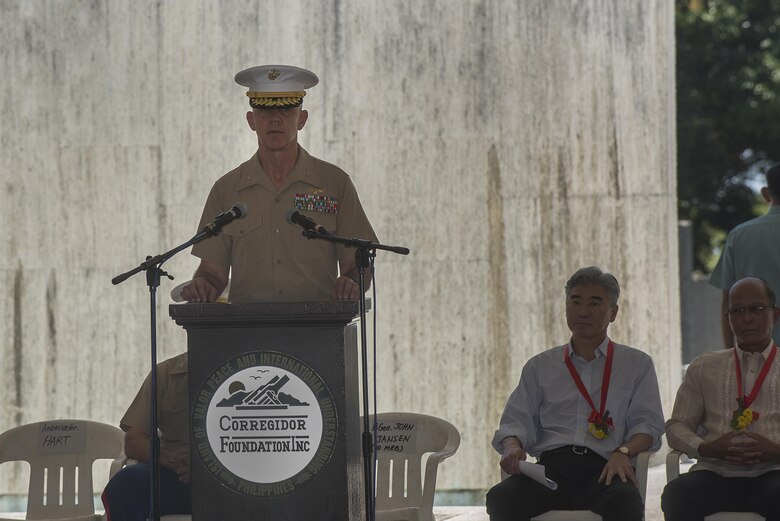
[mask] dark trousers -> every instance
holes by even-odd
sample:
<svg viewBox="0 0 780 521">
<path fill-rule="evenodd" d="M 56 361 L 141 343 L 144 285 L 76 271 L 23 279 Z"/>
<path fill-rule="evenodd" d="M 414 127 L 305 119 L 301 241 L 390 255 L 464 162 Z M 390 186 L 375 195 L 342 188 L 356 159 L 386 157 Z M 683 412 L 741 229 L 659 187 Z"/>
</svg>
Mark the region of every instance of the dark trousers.
<svg viewBox="0 0 780 521">
<path fill-rule="evenodd" d="M 590 510 L 602 516 L 604 521 L 642 521 L 645 509 L 639 491 L 631 482 L 623 483 L 619 477 L 613 477 L 612 484 L 598 483 L 598 479 L 606 463 L 605 459 L 589 450 L 584 454 L 576 454 L 569 446 L 544 453 L 539 462 L 545 466 L 547 477 L 558 483 L 558 488 L 554 491 L 522 475 L 512 475 L 489 490 L 486 499 L 487 510 L 491 521 L 526 521 L 549 510 Z"/>
<path fill-rule="evenodd" d="M 120 470 L 115 476 L 111 478 L 104 491 L 101 498 L 105 508 L 107 521 L 146 521 L 149 517 L 151 491 L 150 464 L 146 462 L 128 466 Z M 176 473 L 170 469 L 160 465 L 160 514 L 191 514 L 191 503 L 190 484 L 180 482 Z"/>
<path fill-rule="evenodd" d="M 666 521 L 701 521 L 708 515 L 718 512 L 757 512 L 768 521 L 780 521 L 780 471 L 771 471 L 756 477 L 723 477 L 711 471 L 700 470 L 684 473 L 667 484 L 662 494 L 661 505 Z"/>
</svg>

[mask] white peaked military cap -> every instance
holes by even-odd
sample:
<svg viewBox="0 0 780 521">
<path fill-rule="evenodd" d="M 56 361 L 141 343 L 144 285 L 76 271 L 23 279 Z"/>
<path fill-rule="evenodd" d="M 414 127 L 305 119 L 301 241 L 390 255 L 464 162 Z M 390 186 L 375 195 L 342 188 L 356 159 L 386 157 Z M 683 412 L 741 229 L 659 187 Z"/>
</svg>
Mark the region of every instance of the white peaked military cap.
<svg viewBox="0 0 780 521">
<path fill-rule="evenodd" d="M 250 107 L 262 109 L 289 108 L 300 106 L 306 94 L 305 90 L 314 86 L 318 83 L 319 79 L 313 72 L 301 68 L 285 65 L 261 65 L 244 70 L 236 74 L 235 82 L 248 88 L 247 96 L 250 98 Z"/>
</svg>

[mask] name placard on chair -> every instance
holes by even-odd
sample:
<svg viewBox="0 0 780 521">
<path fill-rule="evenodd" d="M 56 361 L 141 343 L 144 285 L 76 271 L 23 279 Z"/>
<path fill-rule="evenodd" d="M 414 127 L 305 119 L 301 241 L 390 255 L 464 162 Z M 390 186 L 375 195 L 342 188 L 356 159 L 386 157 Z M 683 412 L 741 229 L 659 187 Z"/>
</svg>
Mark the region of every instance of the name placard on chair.
<svg viewBox="0 0 780 521">
<path fill-rule="evenodd" d="M 50 422 L 41 422 L 41 428 L 38 434 L 39 454 L 69 454 L 84 453 L 86 449 L 86 431 L 84 427 L 84 423 L 80 421 L 54 421 Z"/>
<path fill-rule="evenodd" d="M 377 452 L 412 452 L 416 451 L 416 436 L 418 428 L 416 422 L 387 422 L 379 421 L 377 431 L 376 448 Z"/>
</svg>

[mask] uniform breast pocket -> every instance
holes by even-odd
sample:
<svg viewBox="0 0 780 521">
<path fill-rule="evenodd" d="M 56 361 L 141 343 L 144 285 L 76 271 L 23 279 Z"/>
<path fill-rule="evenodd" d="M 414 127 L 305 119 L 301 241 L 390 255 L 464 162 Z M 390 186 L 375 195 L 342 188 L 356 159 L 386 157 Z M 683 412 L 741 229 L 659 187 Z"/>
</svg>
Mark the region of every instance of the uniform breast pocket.
<svg viewBox="0 0 780 521">
<path fill-rule="evenodd" d="M 252 259 L 252 262 L 259 262 L 263 257 L 261 254 L 265 240 L 265 232 L 263 226 L 263 217 L 261 212 L 256 214 L 250 214 L 242 219 L 236 220 L 224 227 L 222 232 L 230 242 L 231 254 L 232 258 L 247 258 Z"/>
<path fill-rule="evenodd" d="M 308 239 L 300 235 L 295 242 L 295 251 L 297 260 L 302 263 L 309 264 L 326 264 L 334 261 L 334 255 L 335 248 L 334 243 L 325 240 L 317 239 Z M 300 212 L 333 234 L 336 234 L 336 214 L 304 211 Z"/>
</svg>

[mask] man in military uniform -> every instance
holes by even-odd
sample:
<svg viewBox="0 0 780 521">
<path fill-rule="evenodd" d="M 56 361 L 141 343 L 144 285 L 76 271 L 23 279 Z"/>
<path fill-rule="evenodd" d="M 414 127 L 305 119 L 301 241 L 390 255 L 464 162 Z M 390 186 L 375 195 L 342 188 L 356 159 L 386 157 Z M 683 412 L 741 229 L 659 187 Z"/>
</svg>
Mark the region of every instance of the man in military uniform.
<svg viewBox="0 0 780 521">
<path fill-rule="evenodd" d="M 318 84 L 318 77 L 310 71 L 290 66 L 271 65 L 254 67 L 238 73 L 235 78 L 238 83 L 247 87 L 251 110 L 246 113 L 247 124 L 257 137 L 258 149 L 252 158 L 217 180 L 208 196 L 198 230 L 240 200 L 249 208 L 247 216 L 223 226 L 220 235 L 210 237 L 193 246 L 192 254 L 202 259 L 191 283 L 181 289 L 181 298 L 191 302 L 215 302 L 223 292 L 231 275 L 229 297 L 230 303 L 339 300 L 359 298 L 358 270 L 352 249 L 324 240 L 310 240 L 302 236 L 301 229 L 286 222 L 289 211 L 298 211 L 335 235 L 377 241 L 349 176 L 340 168 L 311 156 L 298 143 L 297 136 L 307 123 L 308 111 L 301 109 L 305 90 Z M 190 513 L 188 396 L 187 391 L 187 358 L 186 354 L 159 364 L 158 410 L 161 435 L 160 476 L 160 509 L 162 515 Z M 126 455 L 142 463 L 121 470 L 108 484 L 102 497 L 109 521 L 144 521 L 149 514 L 149 441 L 150 393 L 148 378 L 120 425 L 126 432 Z M 370 277 L 366 274 L 365 289 L 370 285 Z"/>
<path fill-rule="evenodd" d="M 230 297 L 232 303 L 279 301 L 317 301 L 335 299 L 354 299 L 359 296 L 358 273 L 353 250 L 327 241 L 306 239 L 299 228 L 287 224 L 285 216 L 290 209 L 301 212 L 335 235 L 377 240 L 349 176 L 338 167 L 311 156 L 298 142 L 298 133 L 307 124 L 308 112 L 302 108 L 305 90 L 317 84 L 319 79 L 311 71 L 287 66 L 258 66 L 239 72 L 235 78 L 238 83 L 247 87 L 251 110 L 246 115 L 248 126 L 257 135 L 258 149 L 253 157 L 218 180 L 209 194 L 201 220 L 200 228 L 237 201 L 245 202 L 249 208 L 248 215 L 225 226 L 220 235 L 205 240 L 193 246 L 193 254 L 202 259 L 190 285 L 182 289 L 182 298 L 192 302 L 213 302 L 226 286 L 230 269 L 232 273 Z"/>
</svg>

